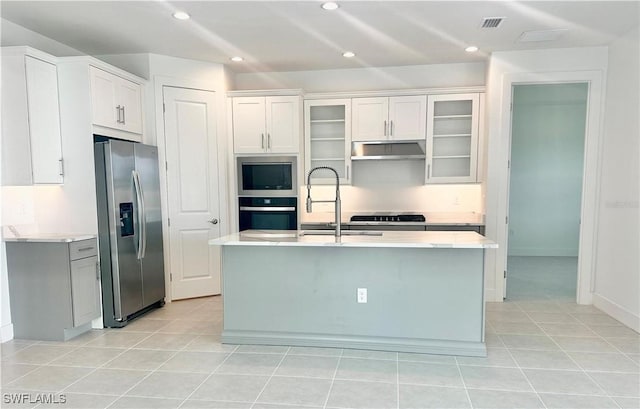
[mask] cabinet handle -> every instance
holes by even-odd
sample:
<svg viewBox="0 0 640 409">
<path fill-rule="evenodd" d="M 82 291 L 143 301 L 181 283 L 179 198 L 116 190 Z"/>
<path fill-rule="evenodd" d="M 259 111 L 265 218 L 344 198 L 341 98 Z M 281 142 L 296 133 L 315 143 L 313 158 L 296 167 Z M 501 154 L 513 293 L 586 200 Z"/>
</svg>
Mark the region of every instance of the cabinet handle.
<svg viewBox="0 0 640 409">
<path fill-rule="evenodd" d="M 427 179 L 430 179 L 430 174 L 431 164 L 428 164 L 427 175 Z"/>
<path fill-rule="evenodd" d="M 123 105 L 121 109 L 122 109 L 122 124 L 125 124 L 126 123 L 125 110 L 125 106 Z"/>
<path fill-rule="evenodd" d="M 100 263 L 98 262 L 96 262 L 96 280 L 99 281 L 100 279 Z"/>
<path fill-rule="evenodd" d="M 390 123 L 390 136 L 393 136 L 393 120 L 391 120 Z"/>
<path fill-rule="evenodd" d="M 59 158 L 59 169 L 60 167 L 59 174 L 60 176 L 64 176 L 64 161 L 62 157 L 60 160 Z"/>
<path fill-rule="evenodd" d="M 87 247 L 79 248 L 78 251 L 80 252 L 92 250 L 95 247 L 91 246 L 89 246 Z"/>
<path fill-rule="evenodd" d="M 346 179 L 349 180 L 350 176 L 350 167 L 351 166 L 347 165 L 346 170 Z"/>
<path fill-rule="evenodd" d="M 264 134 L 261 134 L 261 148 L 263 149 L 265 148 L 264 141 L 265 143 L 264 138 Z"/>
<path fill-rule="evenodd" d="M 387 136 L 387 122 L 385 119 L 384 124 L 384 136 Z"/>
<path fill-rule="evenodd" d="M 121 115 L 120 110 L 121 106 L 119 104 L 116 108 L 117 114 L 117 123 L 121 123 Z"/>
<path fill-rule="evenodd" d="M 270 133 L 268 133 L 267 136 L 267 148 L 270 149 L 271 149 L 271 140 Z"/>
</svg>

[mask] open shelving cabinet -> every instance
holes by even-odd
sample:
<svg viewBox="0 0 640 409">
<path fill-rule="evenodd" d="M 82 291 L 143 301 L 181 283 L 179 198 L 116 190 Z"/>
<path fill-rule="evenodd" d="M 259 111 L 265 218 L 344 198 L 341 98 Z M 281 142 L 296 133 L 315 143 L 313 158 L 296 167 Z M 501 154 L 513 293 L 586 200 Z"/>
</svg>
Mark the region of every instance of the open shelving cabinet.
<svg viewBox="0 0 640 409">
<path fill-rule="evenodd" d="M 429 95 L 428 100 L 427 127 L 427 138 L 426 183 L 460 183 L 477 181 L 477 170 L 480 94 L 467 94 Z"/>
<path fill-rule="evenodd" d="M 304 101 L 305 115 L 305 184 L 308 172 L 312 169 L 319 166 L 328 166 L 334 168 L 338 172 L 341 184 L 350 184 L 351 150 L 351 99 L 329 99 L 327 100 L 308 100 Z M 320 170 L 315 172 L 312 178 L 313 183 L 325 184 L 334 183 L 335 177 L 332 172 Z"/>
</svg>

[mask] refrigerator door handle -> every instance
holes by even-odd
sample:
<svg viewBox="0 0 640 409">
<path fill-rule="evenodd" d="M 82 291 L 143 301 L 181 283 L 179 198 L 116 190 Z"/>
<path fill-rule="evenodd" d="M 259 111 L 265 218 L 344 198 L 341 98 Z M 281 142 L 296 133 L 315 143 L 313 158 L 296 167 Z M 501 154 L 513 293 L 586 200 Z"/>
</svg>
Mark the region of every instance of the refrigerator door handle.
<svg viewBox="0 0 640 409">
<path fill-rule="evenodd" d="M 139 232 L 138 239 L 137 258 L 140 259 L 144 258 L 146 250 L 146 220 L 144 200 L 143 194 L 140 181 L 138 171 L 132 171 L 132 175 L 137 204 L 138 222 L 138 226 Z"/>
</svg>

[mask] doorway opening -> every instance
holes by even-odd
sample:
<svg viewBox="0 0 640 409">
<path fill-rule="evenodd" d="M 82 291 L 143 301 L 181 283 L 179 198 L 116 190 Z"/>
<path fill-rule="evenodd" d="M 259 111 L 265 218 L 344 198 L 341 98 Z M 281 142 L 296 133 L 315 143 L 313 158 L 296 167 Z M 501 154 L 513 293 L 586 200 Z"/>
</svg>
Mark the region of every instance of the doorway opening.
<svg viewBox="0 0 640 409">
<path fill-rule="evenodd" d="M 508 222 L 506 298 L 514 300 L 544 300 L 553 299 L 576 301 L 576 295 L 584 170 L 585 140 L 589 86 L 587 82 L 552 84 L 526 84 L 514 85 L 512 89 L 511 157 L 510 161 Z"/>
</svg>

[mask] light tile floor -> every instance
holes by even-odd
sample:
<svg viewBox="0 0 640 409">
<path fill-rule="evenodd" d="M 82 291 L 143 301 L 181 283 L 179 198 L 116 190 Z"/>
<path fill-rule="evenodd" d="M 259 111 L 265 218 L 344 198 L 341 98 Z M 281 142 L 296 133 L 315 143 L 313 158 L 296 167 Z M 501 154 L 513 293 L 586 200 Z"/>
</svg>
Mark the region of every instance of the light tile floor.
<svg viewBox="0 0 640 409">
<path fill-rule="evenodd" d="M 568 301 L 540 301 L 526 300 L 487 304 L 487 341 L 489 353 L 487 358 L 462 357 L 352 350 L 274 346 L 237 346 L 220 344 L 222 305 L 220 296 L 171 303 L 133 322 L 123 329 L 96 330 L 65 343 L 15 340 L 2 344 L 2 407 L 113 408 L 506 408 L 640 408 L 640 336 L 591 306 L 580 306 Z M 18 393 L 27 393 L 35 400 L 38 393 L 52 393 L 65 396 L 66 404 L 8 404 L 7 399 Z"/>
<path fill-rule="evenodd" d="M 578 257 L 574 257 L 536 256 L 508 256 L 507 263 L 508 278 L 507 283 L 507 298 L 511 300 L 522 300 L 527 299 L 534 300 L 547 299 L 575 301 L 576 294 Z"/>
</svg>

